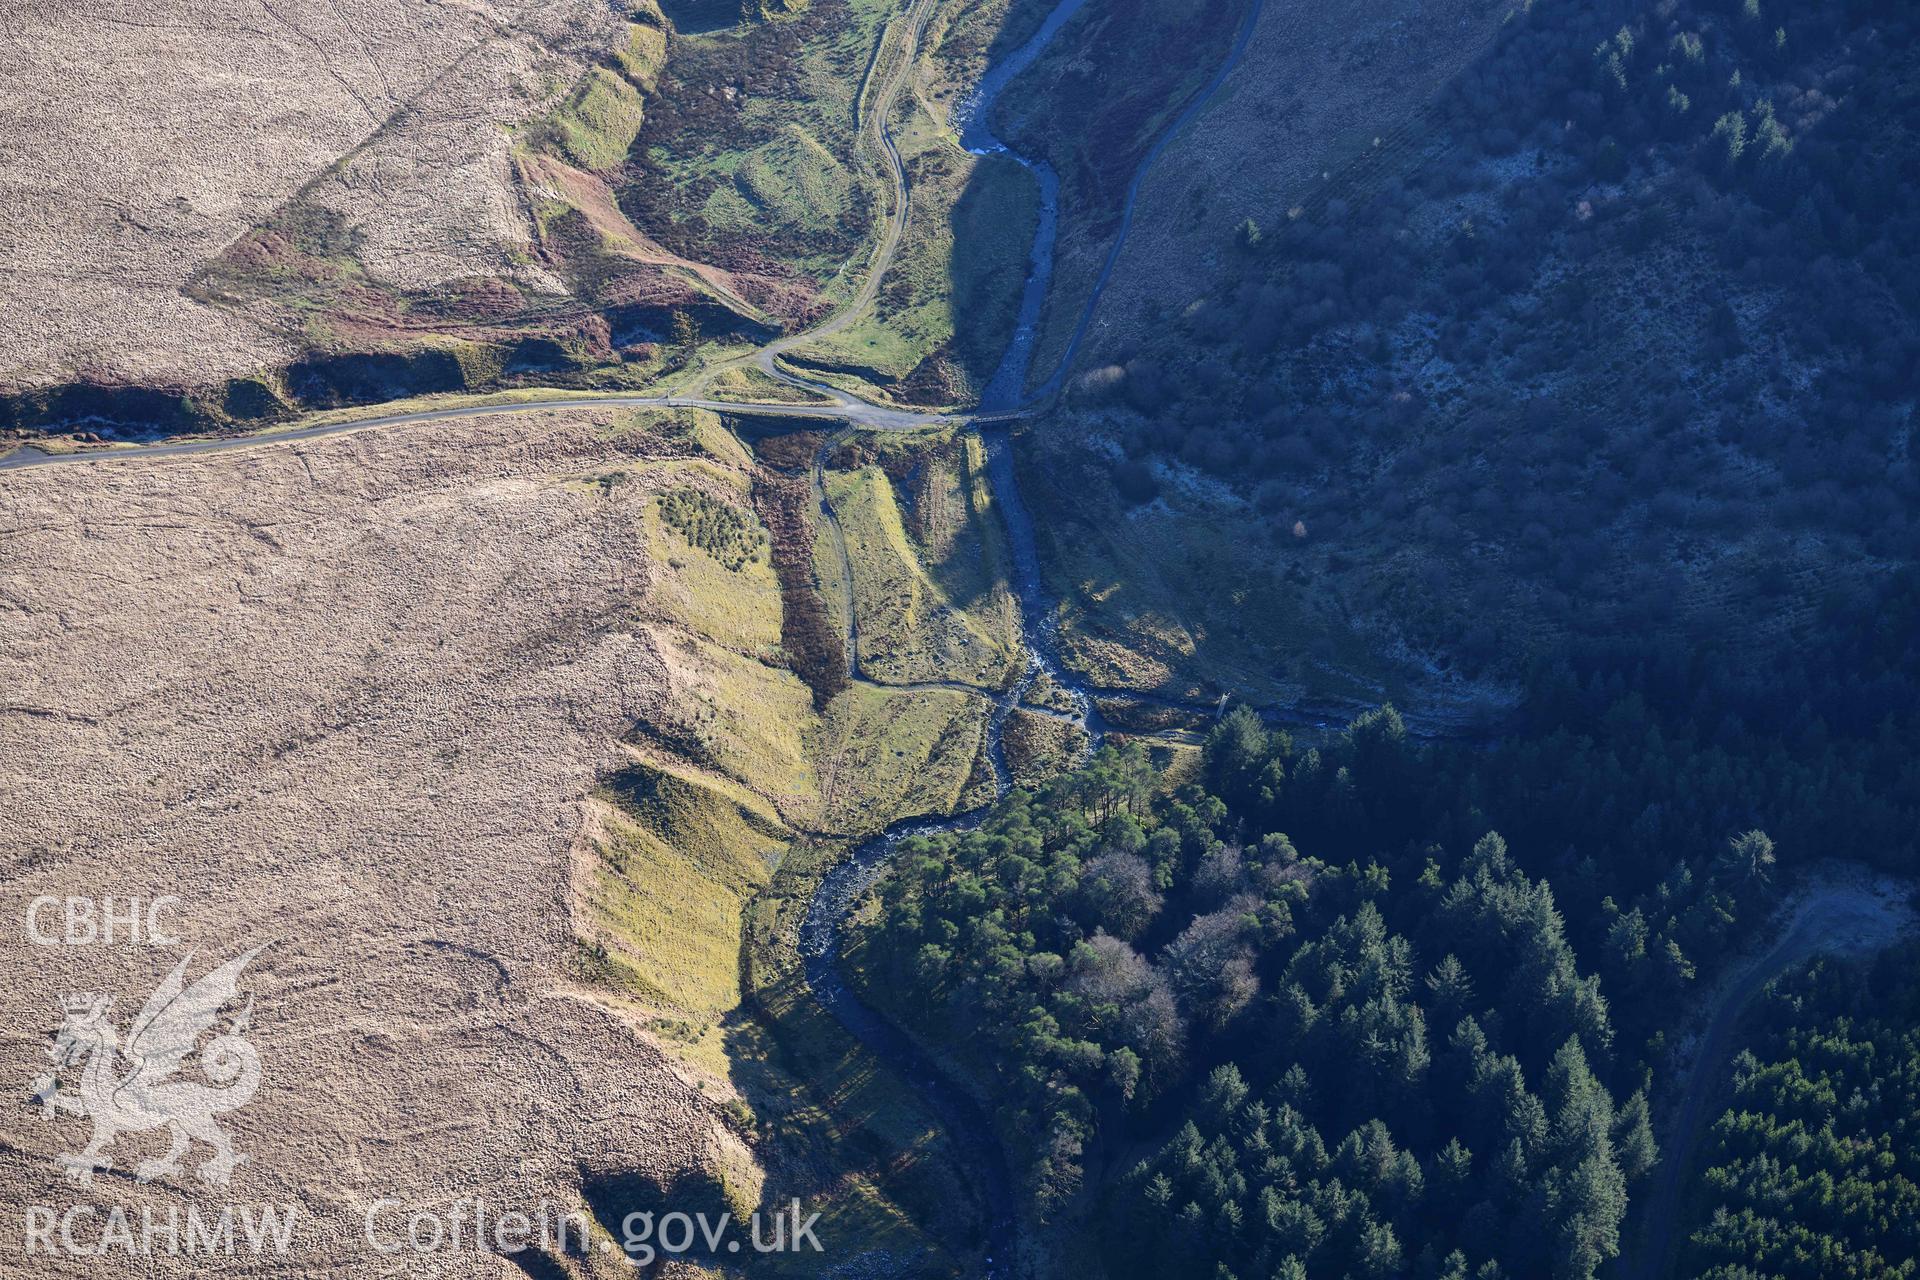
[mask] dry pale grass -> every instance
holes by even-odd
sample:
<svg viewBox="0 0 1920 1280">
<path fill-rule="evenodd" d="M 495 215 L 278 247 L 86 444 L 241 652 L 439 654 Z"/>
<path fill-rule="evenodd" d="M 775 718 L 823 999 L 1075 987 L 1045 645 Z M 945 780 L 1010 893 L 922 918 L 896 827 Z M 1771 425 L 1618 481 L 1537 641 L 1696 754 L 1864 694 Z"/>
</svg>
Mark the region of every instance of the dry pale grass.
<svg viewBox="0 0 1920 1280">
<path fill-rule="evenodd" d="M 256 1100 L 229 1118 L 245 1164 L 224 1196 L 186 1177 L 139 1187 L 124 1172 L 165 1145 L 157 1134 L 121 1139 L 116 1170 L 82 1192 L 63 1183 L 51 1157 L 85 1141 L 86 1122 L 16 1106 L 0 1110 L 0 1213 L 13 1251 L 25 1204 L 154 1206 L 273 1201 L 302 1206 L 296 1263 L 312 1275 L 427 1274 L 409 1261 L 371 1257 L 360 1237 L 360 1213 L 376 1196 L 441 1207 L 464 1195 L 511 1207 L 575 1195 L 583 1167 L 668 1175 L 733 1150 L 709 1104 L 642 1035 L 570 983 L 569 866 L 594 780 L 625 759 L 617 740 L 635 724 L 669 718 L 673 673 L 643 618 L 661 566 L 646 545 L 647 494 L 562 480 L 630 465 L 649 448 L 644 433 L 609 431 L 606 413 L 575 411 L 394 429 L 153 464 L 93 464 L 0 475 L 0 1079 L 17 1088 L 39 1072 L 62 993 L 116 992 L 122 1028 L 180 953 L 136 947 L 36 947 L 23 940 L 23 908 L 36 894 L 180 895 L 177 919 L 197 972 L 265 943 L 245 981 L 266 1079 Z M 34 1275 L 201 1275 L 198 1262 L 161 1257 L 154 1263 L 32 1264 Z M 468 1253 L 436 1274 L 499 1276 L 499 1259 Z M 220 1274 L 286 1274 L 287 1265 L 221 1264 Z"/>
<path fill-rule="evenodd" d="M 510 129 L 545 112 L 625 30 L 609 6 L 588 0 L 271 0 L 106 0 L 81 6 L 45 0 L 0 0 L 0 228 L 0 390 L 82 381 L 198 386 L 286 361 L 296 353 L 283 321 L 205 306 L 182 293 L 195 272 L 296 195 L 342 215 L 374 280 L 399 289 L 426 289 L 466 276 L 517 277 L 537 289 L 560 285 L 519 261 L 532 233 L 512 175 Z"/>
<path fill-rule="evenodd" d="M 516 6 L 510 16 L 414 98 L 371 139 L 320 179 L 305 195 L 315 204 L 340 214 L 355 234 L 358 261 L 381 283 L 409 291 L 429 291 L 469 277 L 512 278 L 539 291 L 561 293 L 565 287 L 549 273 L 524 261 L 533 235 L 513 161 L 514 130 L 551 110 L 593 62 L 606 54 L 625 34 L 625 23 L 615 21 L 614 6 L 577 0 L 537 0 Z"/>
</svg>

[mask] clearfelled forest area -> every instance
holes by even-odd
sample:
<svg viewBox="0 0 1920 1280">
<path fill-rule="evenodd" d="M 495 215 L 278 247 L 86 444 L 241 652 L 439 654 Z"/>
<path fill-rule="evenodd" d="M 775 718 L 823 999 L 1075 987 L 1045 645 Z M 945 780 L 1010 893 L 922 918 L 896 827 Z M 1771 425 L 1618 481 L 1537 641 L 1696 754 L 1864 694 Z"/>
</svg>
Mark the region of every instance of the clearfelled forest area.
<svg viewBox="0 0 1920 1280">
<path fill-rule="evenodd" d="M 1393 685 L 1392 672 L 1511 682 L 1537 660 L 1628 635 L 1645 651 L 1719 649 L 1745 665 L 1827 642 L 1835 616 L 1871 620 L 1894 569 L 1920 552 L 1909 416 L 1920 349 L 1920 224 L 1912 207 L 1914 15 L 1905 6 L 1832 0 L 1806 5 L 1685 0 L 1674 4 L 1536 4 L 1514 18 L 1413 129 L 1377 139 L 1286 203 L 1244 210 L 1238 234 L 1208 250 L 1235 265 L 1233 288 L 1163 299 L 1152 333 L 1107 366 L 1081 371 L 1062 429 L 1033 433 L 1037 499 L 1055 515 L 1056 579 L 1089 637 L 1152 653 L 1181 671 L 1142 618 L 1168 611 L 1152 580 L 1170 545 L 1226 523 L 1247 549 L 1225 567 L 1184 566 L 1191 671 L 1220 684 L 1222 667 L 1337 667 Z M 1230 586 L 1296 603 L 1244 638 L 1219 606 Z"/>
<path fill-rule="evenodd" d="M 1163 302 L 1149 337 L 1077 377 L 1056 416 L 1023 439 L 1026 479 L 1071 661 L 1106 683 L 1325 706 L 1405 699 L 1410 725 L 1464 742 L 1413 744 L 1378 712 L 1323 740 L 1290 740 L 1248 711 L 1222 722 L 1200 788 L 1137 787 L 1116 817 L 1063 783 L 1015 806 L 1005 829 L 905 868 L 878 914 L 875 971 L 937 985 L 986 1049 L 955 1053 L 1016 1097 L 1002 1128 L 1027 1159 L 1038 1236 L 1099 1250 L 1111 1275 L 1516 1277 L 1608 1274 L 1818 1278 L 1909 1275 L 1912 1178 L 1899 1153 L 1914 1009 L 1888 993 L 1911 954 L 1786 977 L 1734 1030 L 1746 1057 L 1697 1061 L 1700 1025 L 1812 862 L 1842 857 L 1914 882 L 1920 776 L 1920 484 L 1909 448 L 1920 332 L 1914 213 L 1913 14 L 1886 4 L 1534 4 L 1408 129 L 1365 144 L 1294 201 L 1245 211 L 1237 234 L 1214 247 L 1238 284 Z M 1643 1257 L 1659 1159 L 1681 1162 L 1671 1256 Z M 1681 1100 L 1709 1099 L 1695 1149 L 1666 1151 Z M 1583 993 L 1584 1030 L 1540 1019 L 1550 992 Z M 1226 989 L 1182 984 L 1203 939 Z M 1476 1095 L 1513 1060 L 1501 1106 Z M 1460 909 L 1477 894 L 1496 904 L 1463 931 Z M 1550 1119 L 1528 1137 L 1529 1097 Z"/>
</svg>

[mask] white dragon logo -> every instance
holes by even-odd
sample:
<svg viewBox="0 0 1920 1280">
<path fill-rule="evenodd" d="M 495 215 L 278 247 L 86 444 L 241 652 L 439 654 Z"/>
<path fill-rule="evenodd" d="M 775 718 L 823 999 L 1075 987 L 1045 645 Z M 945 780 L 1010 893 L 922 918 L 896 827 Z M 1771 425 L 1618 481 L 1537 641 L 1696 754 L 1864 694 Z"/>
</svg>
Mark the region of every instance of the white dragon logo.
<svg viewBox="0 0 1920 1280">
<path fill-rule="evenodd" d="M 252 1099 L 262 1078 L 259 1054 L 244 1037 L 251 1019 L 252 1001 L 233 1019 L 229 1031 L 212 1038 L 200 1053 L 201 1072 L 217 1087 L 174 1077 L 226 1004 L 236 998 L 239 975 L 262 948 L 256 947 L 183 989 L 183 978 L 193 953 L 184 957 L 148 1000 L 121 1043 L 115 1032 L 109 996 L 79 992 L 62 1000 L 64 1022 L 46 1053 L 57 1069 L 33 1081 L 33 1097 L 50 1121 L 59 1110 L 92 1118 L 93 1136 L 84 1149 L 55 1157 L 71 1182 L 89 1187 L 96 1171 L 112 1167 L 105 1153 L 122 1133 L 139 1133 L 167 1127 L 172 1143 L 164 1157 L 139 1162 L 135 1178 L 145 1183 L 180 1171 L 182 1159 L 195 1139 L 213 1148 L 214 1155 L 198 1171 L 211 1186 L 224 1187 L 246 1156 L 235 1156 L 228 1134 L 213 1120 L 217 1114 L 236 1110 Z M 77 1093 L 63 1089 L 57 1070 L 83 1063 Z"/>
</svg>

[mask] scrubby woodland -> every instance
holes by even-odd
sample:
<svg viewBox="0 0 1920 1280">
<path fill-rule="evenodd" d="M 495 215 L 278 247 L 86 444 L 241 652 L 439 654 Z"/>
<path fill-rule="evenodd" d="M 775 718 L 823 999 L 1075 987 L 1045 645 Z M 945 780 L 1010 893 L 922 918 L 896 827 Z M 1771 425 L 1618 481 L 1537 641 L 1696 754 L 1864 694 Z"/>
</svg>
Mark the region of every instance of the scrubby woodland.
<svg viewBox="0 0 1920 1280">
<path fill-rule="evenodd" d="M 661 496 L 658 500 L 663 520 L 682 535 L 690 545 L 704 550 L 729 569 L 736 571 L 758 555 L 767 542 L 766 536 L 734 507 L 692 487 L 681 487 Z"/>
<path fill-rule="evenodd" d="M 618 186 L 620 201 L 635 223 L 675 251 L 696 259 L 781 275 L 812 270 L 823 277 L 856 252 L 875 226 L 876 210 L 856 175 L 852 128 L 872 40 L 878 37 L 874 15 L 837 0 L 823 0 L 788 21 L 758 23 L 677 38 L 662 74 L 660 92 L 636 138 Z"/>
<path fill-rule="evenodd" d="M 753 1142 L 775 1186 L 818 1191 L 849 1242 L 937 1269 L 932 1236 L 976 1249 L 967 1160 L 810 989 L 799 934 L 842 838 L 987 804 L 1002 773 L 1017 786 L 978 826 L 910 839 L 850 924 L 849 980 L 985 1099 L 1039 1246 L 1115 1277 L 1593 1280 L 1628 1246 L 1694 1011 L 1809 861 L 1835 855 L 1911 877 L 1920 860 L 1920 484 L 1912 448 L 1920 322 L 1916 11 L 1890 0 L 1522 0 L 1491 47 L 1421 117 L 1380 139 L 1344 139 L 1320 184 L 1195 253 L 1229 264 L 1235 286 L 1167 297 L 1150 334 L 1024 420 L 1018 496 L 972 436 L 864 436 L 813 417 L 755 421 L 752 448 L 694 413 L 566 430 L 567 482 L 520 490 L 552 543 L 647 569 L 645 598 L 601 600 L 603 577 L 563 562 L 571 631 L 523 623 L 547 647 L 643 606 L 651 665 L 602 678 L 649 717 L 589 799 L 589 851 L 567 867 L 583 932 L 570 974 L 643 1011 L 660 1044 L 740 1096 L 682 1109 Z M 233 426 L 312 408 L 505 384 L 644 385 L 831 314 L 877 269 L 873 314 L 785 358 L 899 404 L 964 408 L 1003 352 L 1036 215 L 1025 171 L 954 150 L 947 108 L 1046 6 L 1034 0 L 937 7 L 908 103 L 886 115 L 913 197 L 900 206 L 869 128 L 910 13 L 848 0 L 683 0 L 596 12 L 595 40 L 544 54 L 569 73 L 481 129 L 517 220 L 486 244 L 512 270 L 414 281 L 379 274 L 402 219 L 309 188 L 249 218 L 194 275 L 195 302 L 293 317 L 284 365 L 203 391 L 116 390 L 130 421 Z M 1855 970 L 1826 962 L 1777 984 L 1753 1012 L 1684 1205 L 1684 1270 L 1709 1280 L 1916 1277 L 1920 1016 L 1910 949 Z M 1090 3 L 997 106 L 995 127 L 1061 176 L 1059 265 L 1038 348 L 1046 370 L 1119 229 L 1138 166 L 1218 64 L 1247 8 L 1234 0 Z M 1382 702 L 1385 665 L 1505 697 L 1452 741 L 1424 741 L 1389 707 L 1310 735 L 1276 727 L 1331 672 L 1342 709 Z M 1084 669 L 1138 637 L 1088 634 L 1102 607 L 1160 629 L 1161 651 L 1088 680 L 1101 716 L 1079 726 L 1067 687 L 1016 689 L 1038 635 Z M 56 387 L 0 413 L 8 428 L 86 417 L 100 402 Z M 1016 496 L 1033 509 L 1049 579 L 1029 594 L 1004 516 Z M 712 395 L 821 402 L 742 363 L 714 375 Z M 414 110 L 328 178 L 351 188 L 422 120 Z M 1241 78 L 1230 86 L 1284 118 L 1292 90 Z M 889 270 L 868 257 L 894 208 L 906 217 Z M 590 744 L 540 794 L 579 794 Z M 1120 742 L 1065 776 L 1102 720 Z M 1216 693 L 1259 699 L 1216 717 Z"/>
</svg>

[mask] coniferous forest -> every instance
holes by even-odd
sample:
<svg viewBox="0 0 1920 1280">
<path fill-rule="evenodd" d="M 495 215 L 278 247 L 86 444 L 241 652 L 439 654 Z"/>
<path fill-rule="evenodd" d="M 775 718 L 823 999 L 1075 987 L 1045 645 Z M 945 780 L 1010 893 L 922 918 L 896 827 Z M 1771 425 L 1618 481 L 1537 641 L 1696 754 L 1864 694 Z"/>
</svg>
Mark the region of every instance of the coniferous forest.
<svg viewBox="0 0 1920 1280">
<path fill-rule="evenodd" d="M 31 1092 L 0 1135 L 0 1238 L 24 1224 L 22 1275 L 379 1274 L 877 1280 L 1920 1280 L 1920 0 L 311 0 L 16 2 L 0 33 L 0 893 L 28 930 L 0 940 L 0 1076 Z M 235 1267 L 154 1243 L 196 1212 L 285 1205 L 297 1248 Z M 589 1230 L 514 1249 L 499 1228 L 566 1216 Z M 378 1244 L 365 1205 L 398 1207 L 415 1263 Z"/>
<path fill-rule="evenodd" d="M 918 993 L 903 1018 L 987 1085 L 1031 1215 L 1096 1240 L 1111 1275 L 1591 1277 L 1621 1253 L 1629 1208 L 1659 1157 L 1651 1121 L 1672 1033 L 1731 952 L 1764 925 L 1793 870 L 1732 796 L 1866 785 L 1840 767 L 1828 778 L 1663 729 L 1636 698 L 1624 700 L 1587 735 L 1565 729 L 1488 748 L 1418 744 L 1389 707 L 1313 743 L 1236 708 L 1210 732 L 1199 771 L 1175 782 L 1136 744 L 1104 748 L 1087 767 L 1035 792 L 1015 792 L 978 829 L 910 841 L 865 931 L 868 990 Z M 1818 1150 L 1835 1168 L 1789 1176 L 1796 1197 L 1812 1179 L 1882 1223 L 1865 1237 L 1900 1239 L 1910 1186 L 1883 1184 L 1901 1154 L 1879 1156 L 1847 1181 L 1854 1124 L 1895 1140 L 1903 1077 L 1878 1065 L 1900 1039 L 1900 1005 L 1879 1025 L 1805 1030 L 1858 1075 L 1824 1083 L 1855 1110 Z M 1736 1230 L 1722 1219 L 1778 1193 L 1779 1166 L 1815 1145 L 1816 1121 L 1722 1121 L 1742 1168 L 1710 1175 L 1734 1206 L 1695 1235 L 1698 1251 Z M 1791 1095 L 1818 1113 L 1795 1069 L 1744 1063 L 1738 1087 L 1742 1107 Z M 1767 1271 L 1719 1270 L 1715 1276 L 1905 1274 L 1806 1262 Z M 1821 1237 L 1820 1218 L 1788 1211 L 1797 1231 Z M 1889 960 L 1877 983 L 1898 985 L 1899 965 Z M 1699 1255 L 1724 1266 L 1743 1246 Z M 1868 1247 L 1834 1244 L 1836 1259 Z M 1785 803 L 1764 807 L 1793 825 Z"/>
<path fill-rule="evenodd" d="M 1851 966 L 1818 960 L 1810 969 L 1775 984 L 1753 1017 L 1755 1037 L 1735 1060 L 1729 1105 L 1716 1122 L 1693 1205 L 1693 1227 L 1686 1258 L 1687 1273 L 1708 1280 L 1741 1280 L 1756 1275 L 1899 1278 L 1920 1274 L 1920 1056 L 1920 987 L 1913 981 L 1920 951 L 1911 945 L 1885 952 L 1871 965 Z"/>
</svg>

